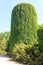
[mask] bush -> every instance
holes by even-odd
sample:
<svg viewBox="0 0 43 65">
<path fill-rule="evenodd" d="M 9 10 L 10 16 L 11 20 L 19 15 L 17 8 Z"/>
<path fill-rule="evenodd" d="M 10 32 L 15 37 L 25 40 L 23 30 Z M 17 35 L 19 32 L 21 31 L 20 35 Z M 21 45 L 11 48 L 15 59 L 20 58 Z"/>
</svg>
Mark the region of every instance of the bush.
<svg viewBox="0 0 43 65">
<path fill-rule="evenodd" d="M 4 50 L 1 50 L 0 48 L 0 54 L 6 54 L 8 53 Z"/>
<path fill-rule="evenodd" d="M 28 43 L 31 42 L 35 40 L 36 40 L 37 43 L 37 17 L 36 10 L 33 5 L 25 3 L 22 3 L 14 7 L 12 11 L 11 24 L 11 30 L 10 43 L 9 52 L 12 51 L 13 47 L 14 47 L 15 43 L 19 43 L 22 42 L 26 44 L 30 44 Z"/>
<path fill-rule="evenodd" d="M 15 48 L 13 50 L 12 56 L 13 60 L 15 60 L 23 63 L 27 65 L 43 65 L 43 52 L 40 52 L 40 51 L 37 46 L 37 45 L 34 44 L 33 46 L 33 42 L 32 44 L 27 44 L 29 45 L 23 44 L 18 44 L 16 45 L 15 43 Z"/>
<path fill-rule="evenodd" d="M 0 54 L 4 54 L 7 53 L 7 47 L 9 36 L 9 32 L 3 32 L 5 33 L 0 33 Z"/>
<path fill-rule="evenodd" d="M 42 52 L 43 50 L 43 25 L 40 25 L 38 29 L 38 36 L 39 48 Z"/>
<path fill-rule="evenodd" d="M 24 59 L 22 58 L 25 58 L 25 51 L 24 50 L 26 45 L 24 44 L 19 44 L 15 45 L 15 48 L 13 49 L 13 53 L 12 54 L 13 60 L 21 61 L 21 63 Z"/>
</svg>

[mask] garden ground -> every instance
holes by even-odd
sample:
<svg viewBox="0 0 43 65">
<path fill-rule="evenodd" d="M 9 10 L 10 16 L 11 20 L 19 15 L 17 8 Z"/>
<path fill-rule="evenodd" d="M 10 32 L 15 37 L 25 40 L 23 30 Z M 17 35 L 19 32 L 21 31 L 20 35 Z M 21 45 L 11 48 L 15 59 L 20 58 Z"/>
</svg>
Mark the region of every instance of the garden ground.
<svg viewBox="0 0 43 65">
<path fill-rule="evenodd" d="M 6 55 L 0 54 L 0 64 L 3 65 L 23 65 L 23 64 L 12 61 L 12 59 L 10 57 Z"/>
</svg>

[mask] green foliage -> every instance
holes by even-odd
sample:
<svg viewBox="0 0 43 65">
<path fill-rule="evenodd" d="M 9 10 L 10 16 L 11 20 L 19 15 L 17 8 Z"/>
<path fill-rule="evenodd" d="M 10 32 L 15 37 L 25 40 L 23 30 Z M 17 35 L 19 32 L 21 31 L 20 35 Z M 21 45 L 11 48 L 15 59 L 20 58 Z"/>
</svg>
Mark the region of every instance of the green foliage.
<svg viewBox="0 0 43 65">
<path fill-rule="evenodd" d="M 10 35 L 9 32 L 4 32 L 6 33 L 0 33 L 0 54 L 4 54 L 8 52 L 6 52 L 8 42 L 9 36 Z"/>
<path fill-rule="evenodd" d="M 37 41 L 37 31 L 36 33 L 37 29 L 37 16 L 36 11 L 33 5 L 25 3 L 22 3 L 18 5 L 13 8 L 11 20 L 11 30 L 10 43 L 10 52 L 13 47 L 14 47 L 15 43 L 19 43 L 22 42 L 26 44 L 28 44 L 30 42 L 35 41 L 33 40 Z"/>
<path fill-rule="evenodd" d="M 40 52 L 40 51 L 37 46 L 37 43 L 36 45 L 34 44 L 33 46 L 33 43 L 27 45 L 22 43 L 20 44 L 15 44 L 15 46 L 13 50 L 12 55 L 13 60 L 14 60 L 24 63 L 26 65 L 43 65 L 43 52 Z"/>
<path fill-rule="evenodd" d="M 9 54 L 12 56 L 13 60 L 19 61 L 25 63 L 27 65 L 43 65 L 43 51 L 41 51 L 43 48 L 43 43 L 42 45 L 43 41 L 43 26 L 39 26 L 41 27 L 37 28 L 37 16 L 36 11 L 34 7 L 35 6 L 33 6 L 30 4 L 24 3 L 22 3 L 18 5 L 13 8 L 11 20 L 11 32 L 10 39 L 9 50 Z M 39 45 L 37 42 L 37 29 L 38 31 L 38 37 Z M 40 49 L 41 49 L 41 50 L 40 51 Z"/>
<path fill-rule="evenodd" d="M 39 25 L 38 31 L 38 35 L 39 47 L 42 52 L 43 50 L 43 24 L 41 25 Z"/>
<path fill-rule="evenodd" d="M 7 52 L 3 50 L 0 50 L 0 54 L 7 54 Z"/>
<path fill-rule="evenodd" d="M 22 43 L 23 44 L 19 44 L 15 45 L 15 49 L 14 47 L 12 54 L 13 60 L 21 61 L 25 59 L 21 59 L 25 57 L 25 53 L 24 49 L 26 45 Z"/>
</svg>

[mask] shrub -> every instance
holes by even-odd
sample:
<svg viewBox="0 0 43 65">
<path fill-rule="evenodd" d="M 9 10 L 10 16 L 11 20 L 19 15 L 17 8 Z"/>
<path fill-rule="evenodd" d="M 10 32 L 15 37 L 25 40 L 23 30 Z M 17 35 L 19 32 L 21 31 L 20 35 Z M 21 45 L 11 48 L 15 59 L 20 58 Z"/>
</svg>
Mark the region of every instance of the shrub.
<svg viewBox="0 0 43 65">
<path fill-rule="evenodd" d="M 27 44 L 15 44 L 15 48 L 13 50 L 12 56 L 13 60 L 14 60 L 24 63 L 26 65 L 43 65 L 43 52 L 40 52 L 40 51 L 36 45 L 31 44 L 25 45 Z"/>
<path fill-rule="evenodd" d="M 42 52 L 43 50 L 43 25 L 40 25 L 38 29 L 38 36 L 39 48 Z"/>
<path fill-rule="evenodd" d="M 7 42 L 9 38 L 9 32 L 3 32 L 5 33 L 0 33 L 0 54 L 4 54 L 7 53 L 7 46 L 8 42 Z"/>
<path fill-rule="evenodd" d="M 26 45 L 24 44 L 19 44 L 15 45 L 15 48 L 13 49 L 13 53 L 12 54 L 13 60 L 21 61 L 21 62 L 25 60 L 25 51 L 24 50 Z M 24 58 L 24 59 L 23 60 L 23 58 Z"/>
<path fill-rule="evenodd" d="M 12 50 L 15 44 L 15 43 L 19 43 L 22 42 L 26 44 L 28 44 L 28 43 L 33 41 L 36 40 L 37 42 L 37 17 L 36 10 L 33 5 L 25 3 L 22 3 L 14 7 L 12 11 L 11 24 L 11 30 L 10 43 L 9 52 Z"/>
<path fill-rule="evenodd" d="M 4 50 L 1 50 L 0 48 L 0 54 L 6 54 L 8 53 Z"/>
<path fill-rule="evenodd" d="M 0 42 L 0 54 L 3 54 L 7 52 L 5 50 L 7 45 L 6 43 L 6 40 L 2 37 L 2 38 Z"/>
</svg>

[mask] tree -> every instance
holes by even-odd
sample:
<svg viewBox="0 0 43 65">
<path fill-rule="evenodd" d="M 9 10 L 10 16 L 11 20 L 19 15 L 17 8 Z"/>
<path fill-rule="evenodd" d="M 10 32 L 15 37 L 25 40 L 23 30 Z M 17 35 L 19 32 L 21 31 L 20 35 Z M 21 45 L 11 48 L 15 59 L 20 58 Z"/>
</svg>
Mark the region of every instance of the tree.
<svg viewBox="0 0 43 65">
<path fill-rule="evenodd" d="M 22 3 L 14 7 L 12 11 L 11 24 L 11 30 L 10 43 L 10 51 L 11 51 L 15 44 L 16 43 L 21 43 L 22 42 L 26 44 L 30 44 L 28 43 L 31 42 L 37 41 L 37 16 L 35 7 L 33 5 L 25 3 Z"/>
</svg>

